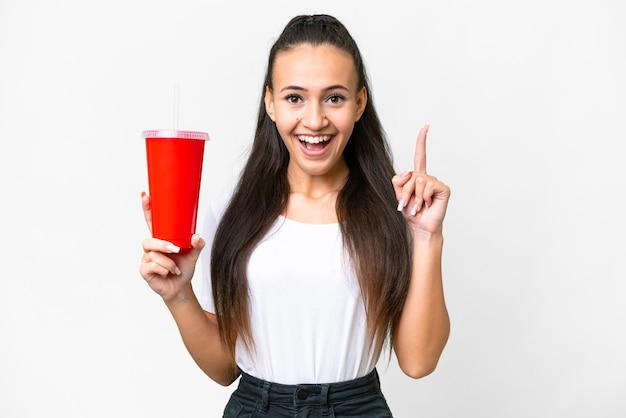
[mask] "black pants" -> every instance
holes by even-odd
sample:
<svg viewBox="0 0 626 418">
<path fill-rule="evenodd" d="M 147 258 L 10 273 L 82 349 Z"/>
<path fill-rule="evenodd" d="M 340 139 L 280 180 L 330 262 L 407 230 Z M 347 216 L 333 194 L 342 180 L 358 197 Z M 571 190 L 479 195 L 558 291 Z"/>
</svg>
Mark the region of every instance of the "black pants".
<svg viewBox="0 0 626 418">
<path fill-rule="evenodd" d="M 393 417 L 380 388 L 379 378 L 376 369 L 364 377 L 349 381 L 329 384 L 313 384 L 285 385 L 268 382 L 242 373 L 238 387 L 231 397 L 224 411 L 223 418 L 251 418 L 255 417 L 272 418 L 306 418 L 323 417 L 336 418 L 349 417 L 374 418 Z"/>
</svg>

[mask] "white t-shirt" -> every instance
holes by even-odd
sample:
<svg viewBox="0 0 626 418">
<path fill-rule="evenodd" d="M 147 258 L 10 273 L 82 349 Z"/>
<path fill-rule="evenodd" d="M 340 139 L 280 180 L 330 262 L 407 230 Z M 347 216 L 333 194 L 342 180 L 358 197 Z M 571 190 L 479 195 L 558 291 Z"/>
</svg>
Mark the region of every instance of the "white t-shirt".
<svg viewBox="0 0 626 418">
<path fill-rule="evenodd" d="M 239 340 L 236 346 L 236 362 L 244 372 L 261 379 L 282 384 L 323 383 L 339 382 L 364 376 L 373 370 L 380 354 L 378 350 L 370 350 L 366 334 L 365 313 L 358 283 L 343 246 L 339 224 L 305 224 L 280 216 L 252 253 L 247 267 L 252 334 L 256 352 L 250 354 Z M 215 313 L 210 280 L 210 252 L 214 234 L 227 202 L 223 201 L 212 206 L 205 220 L 204 237 L 208 241 L 202 258 L 204 277 L 200 302 L 203 309 Z"/>
</svg>

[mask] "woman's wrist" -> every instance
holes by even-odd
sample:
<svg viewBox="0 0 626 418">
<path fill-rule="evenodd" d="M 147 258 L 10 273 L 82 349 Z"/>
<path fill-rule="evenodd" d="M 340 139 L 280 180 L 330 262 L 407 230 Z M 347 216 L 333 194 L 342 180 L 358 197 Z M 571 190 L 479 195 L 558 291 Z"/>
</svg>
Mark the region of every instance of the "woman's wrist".
<svg viewBox="0 0 626 418">
<path fill-rule="evenodd" d="M 434 244 L 443 244 L 443 234 L 441 229 L 435 232 L 425 230 L 418 228 L 411 228 L 412 237 L 415 243 Z"/>
<path fill-rule="evenodd" d="M 163 300 L 170 310 L 178 305 L 183 305 L 187 303 L 195 297 L 191 283 L 183 287 L 180 291 L 169 297 L 163 297 Z"/>
</svg>

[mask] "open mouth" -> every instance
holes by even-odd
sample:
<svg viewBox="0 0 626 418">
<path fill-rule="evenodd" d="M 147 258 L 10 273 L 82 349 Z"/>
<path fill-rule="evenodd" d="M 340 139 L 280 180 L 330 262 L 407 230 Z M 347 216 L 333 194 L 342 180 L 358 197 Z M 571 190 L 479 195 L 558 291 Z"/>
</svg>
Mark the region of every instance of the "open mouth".
<svg viewBox="0 0 626 418">
<path fill-rule="evenodd" d="M 333 137 L 329 135 L 312 136 L 306 135 L 298 135 L 297 137 L 300 142 L 302 146 L 308 150 L 314 151 L 318 151 L 323 149 L 327 147 Z"/>
</svg>

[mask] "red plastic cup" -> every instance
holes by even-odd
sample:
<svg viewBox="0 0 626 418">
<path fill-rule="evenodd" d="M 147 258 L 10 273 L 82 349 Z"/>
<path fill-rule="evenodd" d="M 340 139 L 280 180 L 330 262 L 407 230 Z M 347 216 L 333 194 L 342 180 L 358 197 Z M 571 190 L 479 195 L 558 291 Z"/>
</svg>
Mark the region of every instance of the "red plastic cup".
<svg viewBox="0 0 626 418">
<path fill-rule="evenodd" d="M 145 138 L 152 221 L 152 236 L 172 243 L 183 249 L 191 248 L 191 236 L 195 233 L 197 218 L 199 197 L 205 141 L 209 140 L 208 134 L 201 132 L 170 130 L 150 130 L 142 132 L 142 137 Z"/>
</svg>

